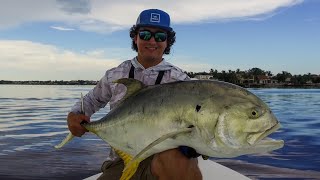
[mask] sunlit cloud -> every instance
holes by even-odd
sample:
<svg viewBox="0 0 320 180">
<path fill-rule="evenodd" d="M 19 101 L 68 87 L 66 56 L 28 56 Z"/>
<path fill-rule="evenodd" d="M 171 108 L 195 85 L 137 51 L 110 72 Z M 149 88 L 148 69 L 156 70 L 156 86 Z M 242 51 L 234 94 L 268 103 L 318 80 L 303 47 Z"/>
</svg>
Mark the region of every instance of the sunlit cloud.
<svg viewBox="0 0 320 180">
<path fill-rule="evenodd" d="M 88 80 L 99 80 L 104 74 L 106 70 L 117 66 L 123 61 L 134 57 L 136 53 L 130 49 L 120 48 L 92 49 L 94 50 L 80 52 L 76 52 L 60 48 L 53 45 L 34 42 L 30 41 L 0 40 L 0 80 L 77 80 L 81 79 Z M 170 55 L 166 57 L 168 61 L 185 71 L 191 71 L 195 72 L 204 71 L 209 71 L 210 64 L 200 64 L 192 60 L 196 58 L 189 57 L 177 56 L 173 57 Z M 219 66 L 222 70 L 225 66 Z M 216 65 L 213 67 L 217 68 L 218 66 Z"/>
<path fill-rule="evenodd" d="M 76 29 L 71 28 L 67 28 L 58 26 L 51 26 L 52 29 L 54 29 L 62 31 L 73 31 Z"/>
<path fill-rule="evenodd" d="M 93 1 L 87 0 L 74 1 L 50 0 L 44 1 L 38 0 L 24 1 L 12 0 L 2 1 L 0 8 L 0 29 L 18 26 L 25 23 L 36 22 L 59 22 L 84 31 L 96 32 L 103 33 L 115 31 L 128 28 L 135 22 L 138 15 L 142 10 L 149 8 L 154 8 L 156 7 L 146 0 L 139 1 L 121 0 L 117 1 L 103 0 L 97 0 Z M 203 0 L 199 1 L 187 0 L 176 0 L 169 3 L 166 1 L 161 1 L 157 2 L 157 8 L 162 9 L 169 12 L 172 18 L 173 24 L 190 23 L 198 23 L 237 20 L 259 20 L 271 17 L 276 14 L 278 10 L 296 5 L 303 2 L 303 0 L 262 0 L 258 1 L 238 0 L 220 1 L 222 0 Z"/>
<path fill-rule="evenodd" d="M 37 43 L 29 41 L 18 41 L 0 40 L 0 79 L 5 80 L 76 80 L 80 79 L 89 80 L 99 80 L 104 74 L 106 70 L 119 65 L 123 61 L 115 58 L 109 58 L 98 51 L 97 52 L 79 53 L 59 48 L 52 45 Z"/>
</svg>

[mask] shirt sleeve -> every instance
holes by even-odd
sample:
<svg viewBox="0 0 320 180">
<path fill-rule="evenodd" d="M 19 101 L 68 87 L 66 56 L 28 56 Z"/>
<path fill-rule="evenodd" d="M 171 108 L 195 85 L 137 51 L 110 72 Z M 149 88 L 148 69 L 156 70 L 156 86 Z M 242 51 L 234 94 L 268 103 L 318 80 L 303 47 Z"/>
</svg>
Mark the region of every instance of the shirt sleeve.
<svg viewBox="0 0 320 180">
<path fill-rule="evenodd" d="M 191 80 L 189 76 L 180 69 L 175 67 L 175 68 L 171 70 L 170 74 L 170 78 L 174 81 L 186 81 Z"/>
<path fill-rule="evenodd" d="M 85 115 L 89 116 L 89 117 L 100 109 L 106 106 L 106 104 L 110 101 L 112 94 L 112 92 L 110 84 L 108 81 L 107 71 L 106 75 L 102 77 L 95 87 L 87 93 L 84 97 L 84 107 Z M 71 112 L 72 112 L 76 114 L 80 114 L 81 110 L 81 104 L 80 100 L 72 107 Z"/>
</svg>

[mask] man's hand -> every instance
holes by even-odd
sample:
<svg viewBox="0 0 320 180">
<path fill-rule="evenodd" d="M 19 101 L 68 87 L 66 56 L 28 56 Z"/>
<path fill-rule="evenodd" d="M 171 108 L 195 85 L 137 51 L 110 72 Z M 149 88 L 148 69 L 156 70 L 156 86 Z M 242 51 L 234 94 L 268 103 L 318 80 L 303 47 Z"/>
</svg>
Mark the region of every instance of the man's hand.
<svg viewBox="0 0 320 180">
<path fill-rule="evenodd" d="M 201 172 L 198 166 L 198 162 L 196 158 L 189 159 L 182 154 L 178 149 L 172 149 L 160 153 L 155 155 L 152 161 L 151 166 L 151 171 L 153 175 L 159 178 L 159 180 L 182 180 L 180 179 L 187 180 L 202 180 L 202 177 Z"/>
<path fill-rule="evenodd" d="M 68 115 L 67 119 L 68 127 L 71 133 L 75 136 L 80 137 L 86 132 L 89 132 L 79 124 L 83 121 L 90 122 L 90 117 L 86 116 L 83 114 L 75 114 L 71 112 Z"/>
</svg>

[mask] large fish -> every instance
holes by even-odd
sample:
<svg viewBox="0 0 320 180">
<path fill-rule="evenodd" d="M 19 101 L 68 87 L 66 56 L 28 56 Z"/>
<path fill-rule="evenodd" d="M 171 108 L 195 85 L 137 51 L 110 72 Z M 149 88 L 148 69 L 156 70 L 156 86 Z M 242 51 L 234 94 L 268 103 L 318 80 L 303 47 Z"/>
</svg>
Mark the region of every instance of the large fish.
<svg viewBox="0 0 320 180">
<path fill-rule="evenodd" d="M 99 120 L 83 125 L 86 129 L 95 134 L 111 145 L 125 162 L 126 165 L 122 175 L 121 179 L 129 179 L 135 172 L 140 162 L 153 154 L 181 146 L 188 146 L 193 148 L 200 154 L 211 157 L 229 158 L 247 154 L 268 152 L 283 147 L 284 142 L 281 140 L 274 140 L 266 137 L 281 126 L 269 107 L 263 101 L 253 94 L 245 89 L 230 83 L 215 81 L 204 81 L 200 80 L 177 82 L 170 83 L 145 87 L 140 81 L 132 79 L 120 79 L 114 82 L 124 84 L 127 88 L 127 92 L 121 103 L 109 112 L 106 116 Z M 71 139 L 73 135 L 69 135 L 57 148 L 61 147 Z"/>
</svg>

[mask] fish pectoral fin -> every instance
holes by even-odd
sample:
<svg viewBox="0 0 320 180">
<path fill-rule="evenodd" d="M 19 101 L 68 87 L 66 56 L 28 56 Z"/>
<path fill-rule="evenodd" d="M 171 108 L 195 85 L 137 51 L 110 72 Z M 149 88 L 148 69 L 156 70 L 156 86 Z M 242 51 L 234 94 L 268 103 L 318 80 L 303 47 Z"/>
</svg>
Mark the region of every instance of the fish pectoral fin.
<svg viewBox="0 0 320 180">
<path fill-rule="evenodd" d="M 55 146 L 53 146 L 57 149 L 60 149 L 62 147 L 74 138 L 74 136 L 71 132 L 65 137 L 67 138 L 63 139 L 63 141 L 59 144 Z"/>
<path fill-rule="evenodd" d="M 189 127 L 191 128 L 186 128 L 182 129 L 166 134 L 165 134 L 151 143 L 138 153 L 132 160 L 134 162 L 138 160 L 139 159 L 144 159 L 150 156 L 145 153 L 153 147 L 167 139 L 170 138 L 174 137 L 178 135 L 191 132 L 193 127 Z"/>
</svg>

